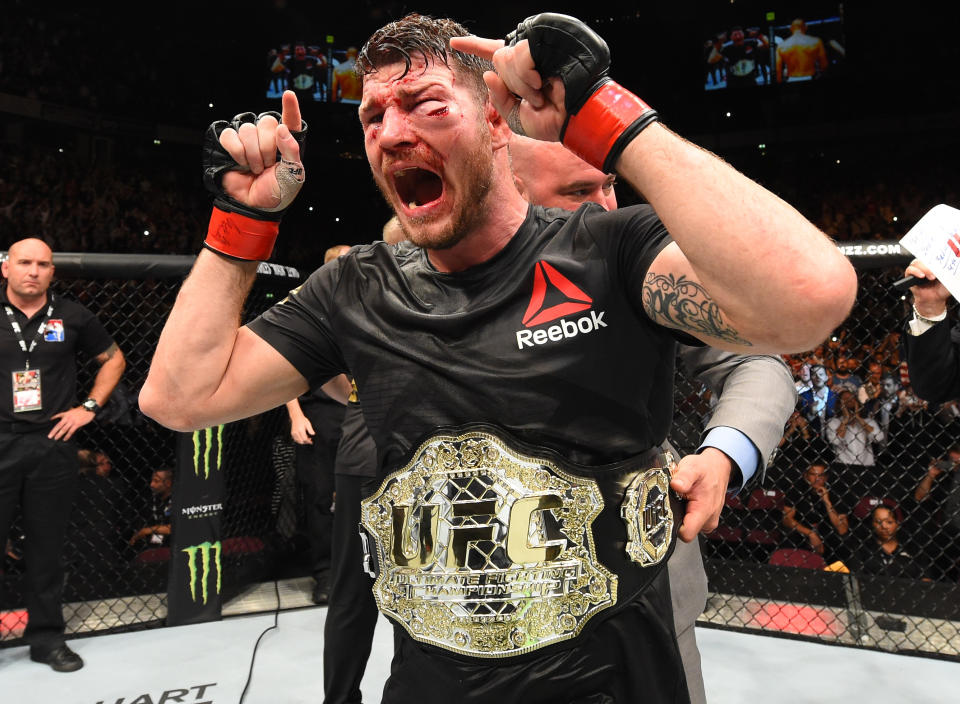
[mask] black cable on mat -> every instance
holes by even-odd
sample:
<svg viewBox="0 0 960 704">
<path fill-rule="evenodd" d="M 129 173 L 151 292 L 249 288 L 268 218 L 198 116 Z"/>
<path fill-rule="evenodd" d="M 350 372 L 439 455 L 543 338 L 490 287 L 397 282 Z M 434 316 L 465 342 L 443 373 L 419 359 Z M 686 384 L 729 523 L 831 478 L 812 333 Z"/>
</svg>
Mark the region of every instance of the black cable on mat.
<svg viewBox="0 0 960 704">
<path fill-rule="evenodd" d="M 257 650 L 262 639 L 267 632 L 278 628 L 278 618 L 281 604 L 279 592 L 278 581 L 274 580 L 276 599 L 276 608 L 274 614 L 274 621 L 273 625 L 267 628 L 261 633 L 256 642 L 254 647 L 248 672 L 248 676 L 238 704 L 243 704 L 245 698 L 252 680 L 253 669 Z"/>
</svg>

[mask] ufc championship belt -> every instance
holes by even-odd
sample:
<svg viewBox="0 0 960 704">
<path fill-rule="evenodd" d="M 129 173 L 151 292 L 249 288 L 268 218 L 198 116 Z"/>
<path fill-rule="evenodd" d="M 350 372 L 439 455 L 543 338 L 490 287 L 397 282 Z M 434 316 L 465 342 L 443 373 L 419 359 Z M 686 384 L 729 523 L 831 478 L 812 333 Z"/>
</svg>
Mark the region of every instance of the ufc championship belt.
<svg viewBox="0 0 960 704">
<path fill-rule="evenodd" d="M 367 569 L 375 578 L 373 589 L 379 610 L 405 628 L 413 639 L 462 655 L 483 658 L 511 657 L 575 638 L 598 613 L 610 615 L 648 585 L 666 564 L 683 514 L 680 499 L 668 488 L 674 459 L 656 449 L 625 462 L 591 468 L 567 462 L 548 450 L 527 448 L 491 426 L 472 425 L 458 430 L 437 432 L 418 447 L 407 464 L 387 477 L 375 494 L 363 500 L 361 531 Z"/>
</svg>

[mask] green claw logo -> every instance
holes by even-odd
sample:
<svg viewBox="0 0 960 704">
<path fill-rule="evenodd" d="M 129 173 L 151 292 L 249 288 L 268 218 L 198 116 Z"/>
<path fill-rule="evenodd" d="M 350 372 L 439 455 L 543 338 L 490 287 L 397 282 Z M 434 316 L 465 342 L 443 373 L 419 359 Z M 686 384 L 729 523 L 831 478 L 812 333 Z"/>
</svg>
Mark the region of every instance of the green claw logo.
<svg viewBox="0 0 960 704">
<path fill-rule="evenodd" d="M 200 576 L 202 603 L 206 604 L 208 600 L 208 587 L 211 570 L 210 565 L 212 552 L 217 574 L 216 583 L 216 595 L 221 593 L 221 541 L 205 542 L 195 546 L 190 546 L 181 550 L 188 555 L 188 565 L 190 577 L 190 589 L 192 601 L 197 601 L 197 581 L 198 573 L 197 556 L 199 555 L 202 571 Z"/>
<path fill-rule="evenodd" d="M 203 445 L 203 455 L 202 459 L 204 475 L 204 479 L 209 479 L 210 471 L 211 448 L 213 443 L 213 428 L 206 428 L 206 429 L 194 431 L 192 435 L 194 452 L 193 455 L 193 463 L 196 476 L 200 476 L 201 454 L 201 445 Z M 222 453 L 223 424 L 216 426 L 217 437 L 216 440 L 217 452 L 214 467 L 214 469 L 219 470 L 221 465 Z M 201 433 L 203 433 L 203 442 L 201 442 Z"/>
</svg>

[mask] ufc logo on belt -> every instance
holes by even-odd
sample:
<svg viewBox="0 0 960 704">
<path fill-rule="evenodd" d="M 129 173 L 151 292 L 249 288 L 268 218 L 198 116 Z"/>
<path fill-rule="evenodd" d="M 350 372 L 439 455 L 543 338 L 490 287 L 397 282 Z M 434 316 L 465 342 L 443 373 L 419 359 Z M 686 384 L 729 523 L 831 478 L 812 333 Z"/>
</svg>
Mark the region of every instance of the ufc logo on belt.
<svg viewBox="0 0 960 704">
<path fill-rule="evenodd" d="M 391 553 L 394 562 L 398 567 L 423 568 L 435 563 L 441 550 L 444 567 L 452 569 L 465 568 L 506 567 L 510 564 L 526 564 L 552 562 L 567 547 L 567 540 L 542 513 L 562 506 L 561 497 L 553 494 L 516 498 L 509 507 L 507 521 L 503 524 L 497 517 L 497 499 L 457 501 L 444 506 L 437 503 L 421 505 L 417 510 L 410 506 L 393 506 Z"/>
</svg>

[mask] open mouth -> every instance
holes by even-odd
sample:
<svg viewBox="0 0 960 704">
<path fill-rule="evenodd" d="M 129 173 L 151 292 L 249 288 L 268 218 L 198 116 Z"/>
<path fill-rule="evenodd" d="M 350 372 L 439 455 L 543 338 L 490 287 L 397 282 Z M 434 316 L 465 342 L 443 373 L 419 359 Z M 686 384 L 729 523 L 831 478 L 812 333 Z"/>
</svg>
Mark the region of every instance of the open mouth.
<svg viewBox="0 0 960 704">
<path fill-rule="evenodd" d="M 393 176 L 396 192 L 403 203 L 411 210 L 432 203 L 440 198 L 443 192 L 443 183 L 438 175 L 430 171 L 416 167 L 398 170 Z"/>
</svg>

